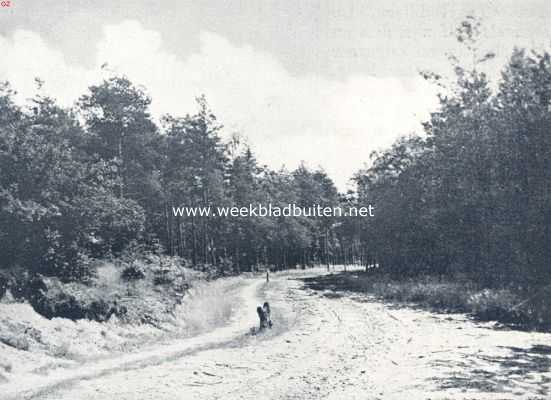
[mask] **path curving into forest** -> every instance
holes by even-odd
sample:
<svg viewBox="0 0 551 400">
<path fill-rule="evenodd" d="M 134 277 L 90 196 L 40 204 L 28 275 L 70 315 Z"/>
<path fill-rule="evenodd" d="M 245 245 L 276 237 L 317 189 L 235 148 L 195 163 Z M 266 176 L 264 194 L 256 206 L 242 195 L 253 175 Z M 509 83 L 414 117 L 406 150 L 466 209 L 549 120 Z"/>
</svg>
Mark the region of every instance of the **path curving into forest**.
<svg viewBox="0 0 551 400">
<path fill-rule="evenodd" d="M 315 291 L 304 288 L 301 274 L 274 274 L 267 285 L 261 278 L 244 281 L 241 293 L 243 300 L 241 313 L 226 326 L 207 334 L 161 346 L 137 354 L 85 366 L 73 375 L 57 381 L 51 376 L 39 383 L 39 387 L 17 396 L 22 399 L 90 399 L 100 400 L 168 399 L 427 399 L 548 399 L 551 395 L 551 334 L 497 329 L 490 323 L 476 323 L 461 315 L 447 315 L 390 306 L 364 296 L 352 295 L 342 296 L 329 291 Z M 274 329 L 262 335 L 250 335 L 249 330 L 256 322 L 255 306 L 267 298 L 273 309 Z"/>
</svg>

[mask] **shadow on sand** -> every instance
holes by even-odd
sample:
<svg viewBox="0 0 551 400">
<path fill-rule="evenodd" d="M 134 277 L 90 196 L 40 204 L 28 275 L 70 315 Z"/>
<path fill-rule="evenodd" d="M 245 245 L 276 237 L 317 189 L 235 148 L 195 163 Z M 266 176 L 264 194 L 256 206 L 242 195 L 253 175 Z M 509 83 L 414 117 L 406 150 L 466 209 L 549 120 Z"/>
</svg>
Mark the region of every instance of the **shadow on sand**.
<svg viewBox="0 0 551 400">
<path fill-rule="evenodd" d="M 551 373 L 551 346 L 543 345 L 534 345 L 529 348 L 523 348 L 507 346 L 497 346 L 507 352 L 506 356 L 492 356 L 481 354 L 469 354 L 464 356 L 464 360 L 453 363 L 448 360 L 435 361 L 433 364 L 438 367 L 449 368 L 455 372 L 447 376 L 435 378 L 438 382 L 439 388 L 444 389 L 476 390 L 489 393 L 513 393 L 524 386 L 529 387 L 540 386 L 537 395 L 548 396 L 550 391 L 546 388 L 551 382 L 551 377 L 541 375 Z"/>
</svg>

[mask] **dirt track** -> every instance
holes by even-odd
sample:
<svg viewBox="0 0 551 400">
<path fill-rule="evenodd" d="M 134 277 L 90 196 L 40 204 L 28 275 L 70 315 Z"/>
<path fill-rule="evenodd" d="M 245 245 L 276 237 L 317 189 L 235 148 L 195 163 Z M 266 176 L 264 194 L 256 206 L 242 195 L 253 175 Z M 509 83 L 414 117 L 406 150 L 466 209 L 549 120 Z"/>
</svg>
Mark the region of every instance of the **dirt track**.
<svg viewBox="0 0 551 400">
<path fill-rule="evenodd" d="M 495 329 L 492 324 L 477 324 L 462 316 L 439 315 L 422 311 L 393 307 L 358 296 L 337 296 L 329 292 L 315 292 L 304 288 L 299 275 L 281 275 L 264 284 L 261 280 L 251 280 L 244 285 L 242 310 L 229 326 L 208 334 L 162 346 L 120 359 L 104 360 L 68 374 L 46 377 L 31 390 L 15 398 L 68 399 L 317 399 L 547 399 L 551 396 L 551 334 L 521 332 Z M 256 322 L 254 306 L 267 298 L 273 307 L 274 329 L 263 335 L 250 335 L 249 330 Z"/>
</svg>

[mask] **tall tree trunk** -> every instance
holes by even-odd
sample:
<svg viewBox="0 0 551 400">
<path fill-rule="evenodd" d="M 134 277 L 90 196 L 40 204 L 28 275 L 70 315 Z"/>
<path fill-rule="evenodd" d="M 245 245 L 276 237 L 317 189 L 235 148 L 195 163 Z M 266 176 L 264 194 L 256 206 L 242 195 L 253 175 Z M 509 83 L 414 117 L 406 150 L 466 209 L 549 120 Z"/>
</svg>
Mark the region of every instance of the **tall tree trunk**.
<svg viewBox="0 0 551 400">
<path fill-rule="evenodd" d="M 197 265 L 197 236 L 195 218 L 196 217 L 192 216 L 192 261 L 194 269 Z"/>
</svg>

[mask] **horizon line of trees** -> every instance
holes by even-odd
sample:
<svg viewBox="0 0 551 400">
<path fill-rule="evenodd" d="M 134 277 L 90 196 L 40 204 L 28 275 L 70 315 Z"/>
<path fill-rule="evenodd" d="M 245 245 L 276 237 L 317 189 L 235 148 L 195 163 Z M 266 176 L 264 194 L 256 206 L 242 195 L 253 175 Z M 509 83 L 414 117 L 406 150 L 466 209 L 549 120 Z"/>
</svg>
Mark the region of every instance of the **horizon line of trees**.
<svg viewBox="0 0 551 400">
<path fill-rule="evenodd" d="M 7 83 L 0 85 L 0 271 L 17 269 L 73 280 L 85 280 L 94 274 L 92 259 L 115 257 L 139 247 L 182 258 L 186 264 L 199 269 L 238 273 L 264 266 L 278 269 L 317 264 L 350 264 L 375 265 L 397 276 L 425 274 L 453 277 L 466 276 L 489 285 L 523 282 L 534 284 L 549 282 L 551 275 L 551 70 L 550 53 L 515 49 L 495 89 L 481 68 L 494 54 L 477 48 L 480 22 L 470 16 L 457 28 L 457 38 L 468 53 L 469 63 L 461 64 L 457 57 L 450 56 L 455 74 L 451 84 L 432 72 L 423 75 L 444 88 L 439 106 L 424 125 L 424 136 L 404 136 L 387 150 L 371 154 L 372 164 L 353 176 L 358 190 L 340 194 L 326 172 L 301 165 L 292 171 L 271 169 L 258 163 L 251 148 L 238 137 L 222 141 L 223 128 L 203 97 L 197 98 L 198 112 L 182 117 L 166 115 L 157 125 L 149 112 L 151 100 L 143 90 L 124 77 L 113 77 L 89 88 L 73 108 L 63 109 L 52 98 L 38 94 L 26 107 L 15 104 L 13 91 Z M 173 206 L 238 206 L 258 203 L 280 205 L 357 207 L 374 204 L 374 218 L 298 217 L 208 218 L 174 215 Z"/>
<path fill-rule="evenodd" d="M 291 171 L 283 169 L 276 171 L 258 163 L 250 147 L 235 134 L 227 143 L 222 140 L 222 127 L 208 106 L 204 96 L 197 98 L 198 112 L 184 117 L 165 115 L 157 125 L 149 112 L 150 99 L 144 91 L 124 77 L 113 77 L 89 88 L 73 108 L 63 109 L 52 98 L 39 94 L 24 107 L 15 103 L 13 90 L 7 82 L 0 86 L 0 258 L 1 270 L 21 270 L 60 277 L 65 280 L 85 280 L 94 274 L 93 259 L 116 257 L 144 248 L 160 253 L 181 257 L 187 265 L 204 270 L 215 268 L 231 272 L 249 271 L 261 264 L 279 268 L 330 262 L 343 239 L 337 237 L 337 218 L 282 217 L 220 218 L 215 220 L 198 216 L 174 215 L 173 207 L 226 206 L 260 203 L 284 206 L 291 203 L 304 207 L 316 204 L 327 206 L 340 204 L 342 200 L 333 183 L 323 170 L 312 170 L 303 165 Z"/>
</svg>

